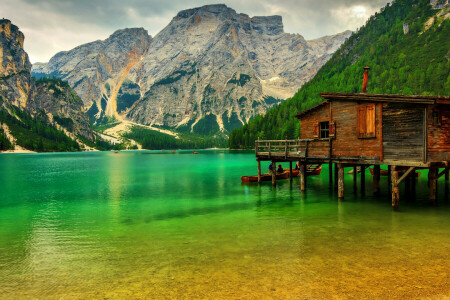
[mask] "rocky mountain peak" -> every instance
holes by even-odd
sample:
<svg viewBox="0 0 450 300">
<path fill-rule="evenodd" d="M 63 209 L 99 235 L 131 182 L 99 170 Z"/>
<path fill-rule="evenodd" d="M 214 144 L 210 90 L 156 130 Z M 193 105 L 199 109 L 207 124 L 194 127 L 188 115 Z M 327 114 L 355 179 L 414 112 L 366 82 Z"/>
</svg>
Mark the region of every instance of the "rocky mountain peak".
<svg viewBox="0 0 450 300">
<path fill-rule="evenodd" d="M 237 15 L 236 11 L 235 10 L 228 7 L 224 4 L 216 4 L 212 5 L 207 5 L 200 7 L 189 9 L 183 10 L 178 13 L 174 19 L 185 19 L 189 18 L 193 16 L 224 16 Z"/>
<path fill-rule="evenodd" d="M 0 81 L 1 85 L 0 94 L 9 102 L 14 105 L 24 107 L 27 103 L 29 101 L 32 88 L 31 73 L 30 75 L 31 65 L 28 55 L 23 49 L 24 41 L 24 35 L 17 26 L 13 25 L 10 20 L 2 19 L 0 22 Z"/>
<path fill-rule="evenodd" d="M 141 124 L 167 126 L 183 130 L 204 133 L 206 128 L 218 128 L 225 133 L 245 123 L 257 114 L 263 114 L 272 106 L 293 95 L 300 86 L 312 77 L 350 33 L 345 33 L 308 42 L 300 35 L 284 33 L 281 15 L 248 17 L 222 4 L 198 7 L 181 11 L 153 38 L 145 42 L 146 31 L 142 28 L 119 30 L 103 42 L 83 45 L 67 52 L 64 59 L 57 54 L 59 62 L 66 61 L 62 66 L 52 59 L 44 68 L 40 65 L 34 66 L 34 72 L 47 74 L 52 70 L 60 78 L 67 80 L 82 98 L 90 116 L 96 120 L 105 117 L 125 118 Z"/>
</svg>

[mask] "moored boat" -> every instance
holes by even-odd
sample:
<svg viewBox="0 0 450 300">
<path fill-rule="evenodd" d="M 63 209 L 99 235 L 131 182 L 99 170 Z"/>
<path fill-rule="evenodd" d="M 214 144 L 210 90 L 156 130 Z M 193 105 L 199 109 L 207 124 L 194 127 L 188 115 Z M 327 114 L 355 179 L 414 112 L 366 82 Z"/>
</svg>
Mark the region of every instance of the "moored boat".
<svg viewBox="0 0 450 300">
<path fill-rule="evenodd" d="M 316 175 L 320 175 L 322 170 L 322 165 L 309 165 L 307 166 L 307 170 L 306 172 L 307 176 Z M 277 173 L 276 178 L 276 180 L 288 179 L 289 177 L 289 169 L 285 169 L 284 168 L 283 173 Z M 255 176 L 241 176 L 241 181 L 244 182 L 258 182 L 258 177 L 257 175 Z M 266 173 L 261 175 L 261 181 L 271 181 L 272 179 L 272 175 L 268 173 Z M 300 175 L 300 171 L 296 169 L 292 169 L 292 177 L 297 177 Z"/>
<path fill-rule="evenodd" d="M 258 182 L 258 176 L 241 176 L 241 181 L 244 182 Z M 280 180 L 289 178 L 289 171 L 283 171 L 285 172 L 276 174 L 276 180 Z M 272 175 L 267 173 L 261 175 L 261 181 L 271 181 L 272 179 Z"/>
</svg>

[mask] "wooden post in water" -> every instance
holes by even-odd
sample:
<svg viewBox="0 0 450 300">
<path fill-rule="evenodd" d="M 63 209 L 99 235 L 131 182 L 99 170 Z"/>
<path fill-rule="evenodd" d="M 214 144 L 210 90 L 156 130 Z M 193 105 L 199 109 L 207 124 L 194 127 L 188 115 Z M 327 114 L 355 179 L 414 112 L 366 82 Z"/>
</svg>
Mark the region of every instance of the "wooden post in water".
<svg viewBox="0 0 450 300">
<path fill-rule="evenodd" d="M 392 196 L 392 206 L 394 209 L 398 209 L 399 205 L 399 188 L 397 184 L 397 182 L 399 178 L 399 171 L 398 171 L 396 166 L 392 166 L 391 171 L 392 172 L 391 176 Z"/>
<path fill-rule="evenodd" d="M 434 204 L 436 204 L 437 196 L 437 182 L 438 168 L 434 167 L 431 167 L 429 170 L 429 203 Z"/>
<path fill-rule="evenodd" d="M 414 201 L 416 198 L 416 172 L 415 170 L 411 173 L 410 177 L 411 177 L 410 181 L 411 179 L 411 197 Z"/>
<path fill-rule="evenodd" d="M 388 165 L 388 194 L 391 194 L 392 190 L 392 183 L 391 178 L 392 174 L 391 165 Z"/>
<path fill-rule="evenodd" d="M 301 191 L 305 191 L 306 189 L 306 164 L 304 163 L 303 162 L 300 166 L 300 181 Z"/>
<path fill-rule="evenodd" d="M 258 158 L 257 162 L 258 164 L 258 183 L 261 183 L 261 162 Z"/>
<path fill-rule="evenodd" d="M 353 187 L 355 194 L 357 190 L 357 165 L 354 165 L 353 168 Z"/>
<path fill-rule="evenodd" d="M 380 175 L 380 165 L 374 165 L 373 186 L 373 194 L 375 195 L 379 195 L 379 191 Z"/>
<path fill-rule="evenodd" d="M 290 178 L 290 182 L 294 181 L 293 180 L 293 176 L 292 175 L 293 171 L 292 166 L 292 161 L 290 161 L 289 164 L 289 168 L 290 172 L 289 176 Z"/>
<path fill-rule="evenodd" d="M 344 169 L 342 164 L 338 164 L 338 197 L 341 201 L 344 197 Z"/>
<path fill-rule="evenodd" d="M 339 164 L 335 163 L 334 170 L 334 187 L 336 191 L 338 188 L 338 165 Z"/>
<path fill-rule="evenodd" d="M 366 170 L 365 165 L 360 165 L 361 171 L 361 179 L 360 177 L 361 185 L 361 194 L 364 195 L 365 195 L 365 172 Z"/>
<path fill-rule="evenodd" d="M 272 161 L 271 176 L 272 174 L 272 185 L 275 186 L 276 186 L 276 161 Z"/>
</svg>

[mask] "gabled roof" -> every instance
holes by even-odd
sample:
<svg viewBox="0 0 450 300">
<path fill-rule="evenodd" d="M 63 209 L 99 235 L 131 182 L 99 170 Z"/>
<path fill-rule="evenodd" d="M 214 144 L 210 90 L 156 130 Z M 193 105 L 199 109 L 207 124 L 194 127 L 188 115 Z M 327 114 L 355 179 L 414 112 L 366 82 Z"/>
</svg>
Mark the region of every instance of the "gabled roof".
<svg viewBox="0 0 450 300">
<path fill-rule="evenodd" d="M 450 103 L 450 97 L 438 96 L 409 95 L 378 94 L 358 93 L 321 93 L 320 96 L 327 100 L 331 100 L 356 101 L 363 101 L 386 102 L 399 102 L 415 104 L 436 104 L 436 101 L 442 101 Z"/>
<path fill-rule="evenodd" d="M 414 104 L 423 104 L 428 105 L 439 104 L 450 105 L 450 97 L 442 96 L 433 96 L 411 95 L 378 94 L 358 93 L 320 93 L 320 96 L 326 100 L 310 108 L 303 111 L 294 117 L 300 118 L 305 115 L 315 110 L 332 101 L 357 101 L 380 102 L 396 102 Z"/>
<path fill-rule="evenodd" d="M 328 101 L 324 101 L 310 108 L 303 111 L 296 115 L 294 116 L 297 118 L 299 118 L 306 114 L 310 113 L 310 112 L 319 108 L 323 106 L 328 103 L 330 102 Z"/>
</svg>

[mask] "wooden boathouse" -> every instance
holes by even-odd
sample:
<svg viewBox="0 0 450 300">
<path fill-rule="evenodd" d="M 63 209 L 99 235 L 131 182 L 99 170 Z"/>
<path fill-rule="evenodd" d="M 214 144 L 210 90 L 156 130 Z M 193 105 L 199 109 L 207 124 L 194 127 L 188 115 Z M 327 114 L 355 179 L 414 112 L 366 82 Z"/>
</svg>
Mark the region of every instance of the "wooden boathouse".
<svg viewBox="0 0 450 300">
<path fill-rule="evenodd" d="M 368 67 L 364 74 L 363 93 L 321 93 L 323 102 L 296 115 L 300 122 L 300 138 L 296 140 L 256 140 L 255 145 L 255 152 L 258 165 L 258 179 L 261 175 L 261 161 L 272 161 L 275 167 L 277 162 L 290 162 L 291 171 L 293 161 L 300 161 L 300 183 L 302 192 L 306 189 L 306 179 L 305 170 L 307 164 L 329 164 L 329 173 L 330 185 L 333 180 L 333 164 L 335 164 L 334 180 L 339 199 L 344 197 L 344 167 L 353 167 L 354 184 L 356 188 L 357 166 L 362 170 L 373 165 L 374 194 L 379 194 L 380 165 L 388 165 L 389 187 L 392 197 L 392 207 L 399 208 L 399 183 L 404 182 L 407 193 L 415 191 L 415 183 L 416 169 L 429 169 L 429 201 L 435 204 L 437 197 L 437 179 L 445 175 L 447 193 L 448 187 L 450 160 L 450 97 L 433 96 L 369 94 L 365 93 Z M 361 180 L 361 192 L 365 192 L 365 172 L 360 172 Z M 272 182 L 275 186 L 275 172 L 273 172 Z"/>
</svg>

